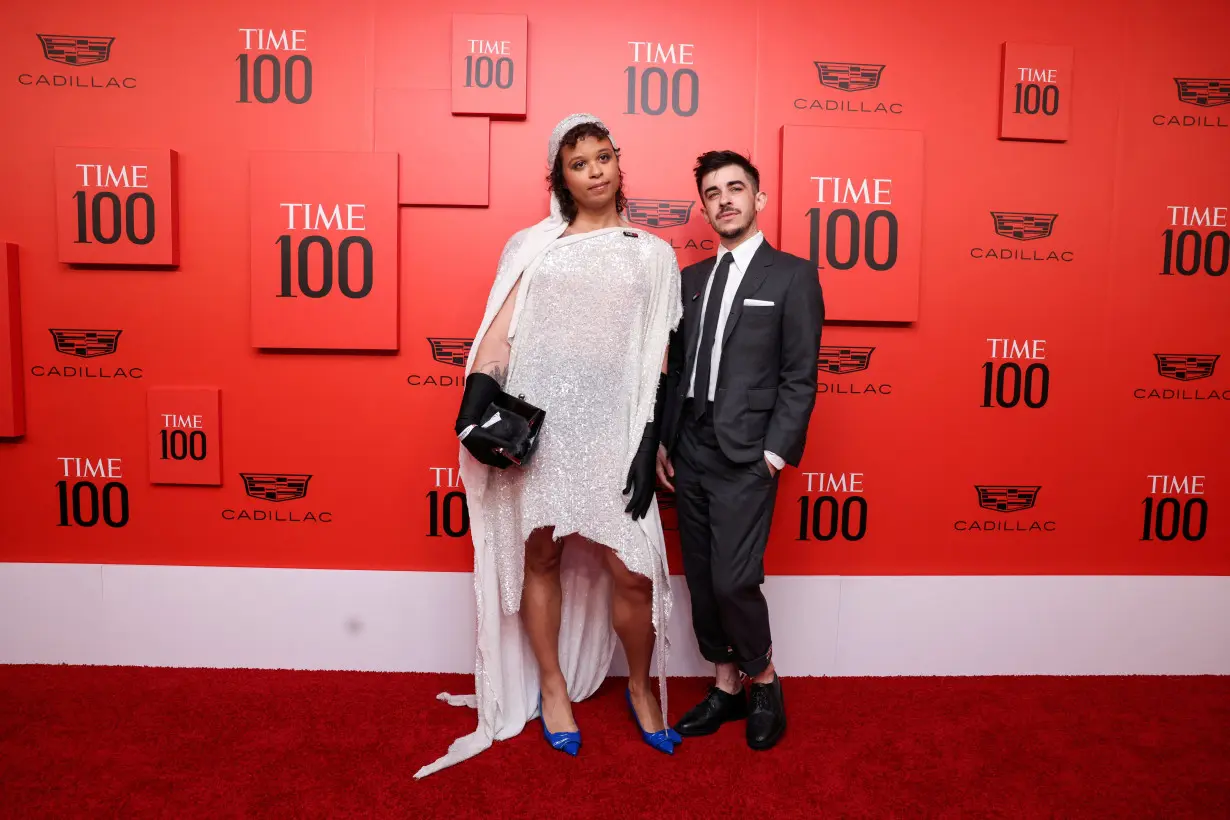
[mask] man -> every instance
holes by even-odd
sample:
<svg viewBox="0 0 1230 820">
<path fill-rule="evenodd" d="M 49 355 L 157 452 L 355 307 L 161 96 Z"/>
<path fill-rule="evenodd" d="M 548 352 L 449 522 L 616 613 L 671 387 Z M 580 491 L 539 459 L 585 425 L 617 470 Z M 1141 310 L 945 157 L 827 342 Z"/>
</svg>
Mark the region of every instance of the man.
<svg viewBox="0 0 1230 820">
<path fill-rule="evenodd" d="M 787 727 L 781 683 L 774 669 L 768 607 L 760 588 L 779 470 L 800 464 L 817 388 L 817 360 L 824 314 L 823 299 L 814 263 L 772 248 L 758 228 L 757 217 L 767 202 L 756 167 L 738 152 L 714 151 L 698 157 L 695 176 L 706 220 L 722 239 L 716 256 L 682 270 L 683 321 L 669 344 L 667 395 L 657 467 L 659 482 L 676 492 L 677 515 L 686 578 L 691 595 L 694 630 L 703 656 L 716 664 L 716 680 L 703 701 L 684 716 L 674 729 L 683 737 L 712 734 L 725 722 L 745 718 L 749 747 L 760 750 L 774 747 Z M 750 694 L 744 695 L 740 672 L 750 680 Z"/>
</svg>

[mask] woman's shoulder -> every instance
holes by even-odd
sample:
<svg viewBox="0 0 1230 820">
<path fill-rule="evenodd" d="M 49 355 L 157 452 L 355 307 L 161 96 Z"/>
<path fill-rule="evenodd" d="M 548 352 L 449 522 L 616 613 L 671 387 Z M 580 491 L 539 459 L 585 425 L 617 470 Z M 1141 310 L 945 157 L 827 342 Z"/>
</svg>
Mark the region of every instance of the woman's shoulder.
<svg viewBox="0 0 1230 820">
<path fill-rule="evenodd" d="M 514 251 L 523 244 L 526 238 L 531 231 L 531 227 L 525 227 L 513 233 L 508 239 L 505 244 L 505 251 Z"/>
<path fill-rule="evenodd" d="M 524 228 L 515 232 L 507 239 L 501 252 L 498 267 L 502 269 L 505 265 L 511 263 L 524 243 L 531 230 L 530 228 Z"/>
<path fill-rule="evenodd" d="M 626 232 L 635 234 L 640 241 L 644 244 L 645 252 L 648 256 L 656 261 L 664 261 L 677 260 L 674 249 L 669 242 L 645 229 L 637 227 L 630 227 Z"/>
</svg>

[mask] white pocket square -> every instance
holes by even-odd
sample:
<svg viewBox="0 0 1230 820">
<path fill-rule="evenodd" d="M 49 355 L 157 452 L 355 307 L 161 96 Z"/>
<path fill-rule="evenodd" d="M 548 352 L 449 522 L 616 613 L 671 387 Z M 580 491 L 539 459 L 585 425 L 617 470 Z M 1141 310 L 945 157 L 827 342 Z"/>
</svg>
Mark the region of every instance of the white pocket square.
<svg viewBox="0 0 1230 820">
<path fill-rule="evenodd" d="M 775 303 L 772 301 L 767 301 L 755 299 L 745 299 L 743 302 L 744 306 L 752 306 L 754 307 L 759 306 L 772 307 Z"/>
</svg>

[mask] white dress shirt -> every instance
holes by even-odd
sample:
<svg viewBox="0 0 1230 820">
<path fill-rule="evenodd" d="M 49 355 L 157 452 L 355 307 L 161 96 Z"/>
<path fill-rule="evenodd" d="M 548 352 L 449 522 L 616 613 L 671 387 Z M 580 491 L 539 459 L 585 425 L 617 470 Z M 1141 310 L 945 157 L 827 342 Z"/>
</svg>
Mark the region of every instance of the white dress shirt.
<svg viewBox="0 0 1230 820">
<path fill-rule="evenodd" d="M 714 265 L 707 279 L 702 304 L 700 326 L 703 330 L 714 274 L 721 259 L 728 252 L 734 254 L 724 291 L 721 298 L 710 367 L 710 379 L 707 398 L 710 403 L 714 400 L 721 356 L 723 335 L 736 294 L 755 254 L 764 240 L 763 233 L 759 231 L 731 251 L 723 245 L 719 245 Z M 765 457 L 778 471 L 784 467 L 785 461 L 776 454 L 766 450 Z M 694 363 L 687 396 L 693 399 L 696 377 L 696 363 Z"/>
</svg>

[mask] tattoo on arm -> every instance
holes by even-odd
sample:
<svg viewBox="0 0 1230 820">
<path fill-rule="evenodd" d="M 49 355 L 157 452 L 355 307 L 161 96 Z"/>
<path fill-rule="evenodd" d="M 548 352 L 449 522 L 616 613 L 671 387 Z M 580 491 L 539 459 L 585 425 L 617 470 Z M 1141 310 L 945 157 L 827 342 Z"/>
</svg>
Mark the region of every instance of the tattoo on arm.
<svg viewBox="0 0 1230 820">
<path fill-rule="evenodd" d="M 496 361 L 489 361 L 478 366 L 479 371 L 490 376 L 498 383 L 501 388 L 504 386 L 507 375 L 507 365 Z"/>
</svg>

